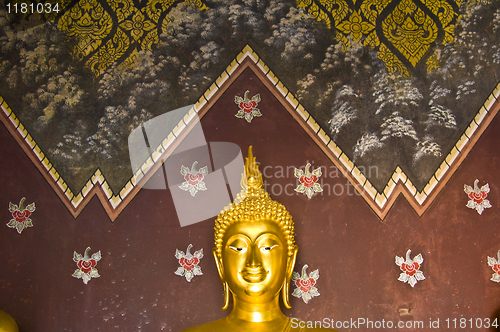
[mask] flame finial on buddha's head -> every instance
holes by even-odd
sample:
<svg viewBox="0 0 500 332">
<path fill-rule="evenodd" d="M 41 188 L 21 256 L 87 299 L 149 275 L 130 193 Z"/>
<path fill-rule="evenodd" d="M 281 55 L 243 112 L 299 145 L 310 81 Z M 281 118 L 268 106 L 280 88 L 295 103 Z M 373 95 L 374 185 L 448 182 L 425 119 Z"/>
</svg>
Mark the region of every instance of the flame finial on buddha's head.
<svg viewBox="0 0 500 332">
<path fill-rule="evenodd" d="M 218 256 L 221 252 L 222 240 L 224 233 L 228 226 L 238 221 L 248 221 L 271 220 L 277 223 L 282 229 L 287 239 L 288 249 L 290 256 L 295 246 L 294 235 L 294 224 L 291 216 L 283 205 L 271 199 L 269 195 L 264 189 L 264 185 L 262 176 L 252 150 L 250 145 L 241 182 L 242 190 L 238 194 L 234 202 L 227 207 L 218 215 L 215 224 L 215 244 Z"/>
</svg>

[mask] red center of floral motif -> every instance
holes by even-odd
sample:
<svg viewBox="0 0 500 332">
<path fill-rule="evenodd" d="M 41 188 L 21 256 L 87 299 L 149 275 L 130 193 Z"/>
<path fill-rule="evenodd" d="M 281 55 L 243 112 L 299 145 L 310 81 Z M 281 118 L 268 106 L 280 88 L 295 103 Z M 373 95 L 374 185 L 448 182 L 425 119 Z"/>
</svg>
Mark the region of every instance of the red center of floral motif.
<svg viewBox="0 0 500 332">
<path fill-rule="evenodd" d="M 417 262 L 413 262 L 413 264 L 409 264 L 403 263 L 401 267 L 402 267 L 402 269 L 407 275 L 412 276 L 416 273 L 419 268 L 419 264 Z"/>
<path fill-rule="evenodd" d="M 487 193 L 483 191 L 481 191 L 478 193 L 477 193 L 473 191 L 468 194 L 468 195 L 470 199 L 475 200 L 473 201 L 480 205 L 487 196 Z"/>
<path fill-rule="evenodd" d="M 186 271 L 190 271 L 199 263 L 199 259 L 197 257 L 193 257 L 189 259 L 182 257 L 179 261 L 179 262 L 183 267 Z"/>
<path fill-rule="evenodd" d="M 245 113 L 249 113 L 257 106 L 257 102 L 253 101 L 249 101 L 251 102 L 240 102 L 239 105 L 240 109 L 244 111 Z"/>
<path fill-rule="evenodd" d="M 496 273 L 500 274 L 500 264 L 494 264 L 492 268 Z"/>
<path fill-rule="evenodd" d="M 82 259 L 78 261 L 77 265 L 84 274 L 89 273 L 92 269 L 92 268 L 96 266 L 97 262 L 93 259 L 92 259 L 88 261 Z"/>
<path fill-rule="evenodd" d="M 312 278 L 305 280 L 301 278 L 299 278 L 299 279 L 295 281 L 296 286 L 300 288 L 301 291 L 306 293 L 315 285 L 316 281 Z"/>
<path fill-rule="evenodd" d="M 13 212 L 12 215 L 15 219 L 17 222 L 21 223 L 25 221 L 31 214 L 32 213 L 28 210 L 23 210 L 25 211 L 21 212 L 18 210 L 17 210 Z"/>
<path fill-rule="evenodd" d="M 196 185 L 204 179 L 204 178 L 203 174 L 199 173 L 198 173 L 195 175 L 191 174 L 193 173 L 189 173 L 185 175 L 184 178 L 189 184 L 194 186 Z"/>
<path fill-rule="evenodd" d="M 318 179 L 316 175 L 312 175 L 308 177 L 304 175 L 302 175 L 299 179 L 299 180 L 306 188 L 310 188 L 315 184 Z"/>
</svg>

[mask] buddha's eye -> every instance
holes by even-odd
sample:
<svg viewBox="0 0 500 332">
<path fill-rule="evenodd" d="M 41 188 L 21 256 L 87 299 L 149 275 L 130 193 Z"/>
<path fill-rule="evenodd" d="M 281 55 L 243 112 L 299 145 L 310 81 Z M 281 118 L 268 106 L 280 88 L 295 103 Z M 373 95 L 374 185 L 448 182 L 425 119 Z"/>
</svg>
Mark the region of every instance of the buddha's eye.
<svg viewBox="0 0 500 332">
<path fill-rule="evenodd" d="M 247 251 L 247 247 L 239 247 L 229 246 L 229 248 L 237 252 L 245 252 Z"/>
<path fill-rule="evenodd" d="M 275 245 L 269 246 L 265 246 L 265 245 L 260 247 L 260 250 L 265 251 L 270 251 L 274 248 L 278 246 L 276 243 Z"/>
</svg>

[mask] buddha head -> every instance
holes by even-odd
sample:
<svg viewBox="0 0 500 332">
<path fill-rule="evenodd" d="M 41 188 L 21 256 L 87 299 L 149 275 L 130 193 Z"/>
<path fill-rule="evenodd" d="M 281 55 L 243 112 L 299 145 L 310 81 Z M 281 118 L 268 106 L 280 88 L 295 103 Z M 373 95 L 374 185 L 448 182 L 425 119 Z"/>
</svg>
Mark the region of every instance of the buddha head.
<svg viewBox="0 0 500 332">
<path fill-rule="evenodd" d="M 219 275 L 223 284 L 224 292 L 224 304 L 223 309 L 227 309 L 229 302 L 229 294 L 232 293 L 235 300 L 253 304 L 262 304 L 269 303 L 278 297 L 281 290 L 283 302 L 286 308 L 290 308 L 289 299 L 289 284 L 295 263 L 298 248 L 294 242 L 294 225 L 291 216 L 283 205 L 271 199 L 267 192 L 263 188 L 263 181 L 250 146 L 241 183 L 243 188 L 233 203 L 219 214 L 215 222 L 215 247 L 213 251 Z"/>
</svg>

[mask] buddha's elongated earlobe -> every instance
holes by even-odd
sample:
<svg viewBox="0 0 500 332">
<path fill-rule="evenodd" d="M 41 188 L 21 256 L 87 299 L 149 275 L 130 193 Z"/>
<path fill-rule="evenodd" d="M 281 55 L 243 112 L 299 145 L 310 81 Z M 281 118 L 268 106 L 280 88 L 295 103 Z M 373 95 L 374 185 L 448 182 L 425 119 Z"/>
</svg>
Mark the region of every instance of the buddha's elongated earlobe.
<svg viewBox="0 0 500 332">
<path fill-rule="evenodd" d="M 288 256 L 287 260 L 286 273 L 284 282 L 282 290 L 283 303 L 284 305 L 287 309 L 291 309 L 291 306 L 289 302 L 289 290 L 290 282 L 294 267 L 295 266 L 296 258 L 298 250 L 298 246 L 296 244 L 294 247 L 292 256 Z"/>
<path fill-rule="evenodd" d="M 291 306 L 289 302 L 289 287 L 290 281 L 289 279 L 285 279 L 284 284 L 282 290 L 283 303 L 284 305 L 287 309 L 291 309 Z"/>
<path fill-rule="evenodd" d="M 222 285 L 223 283 L 224 300 L 224 304 L 222 308 L 224 310 L 228 309 L 229 301 L 229 293 L 230 293 L 228 285 L 226 281 L 225 280 L 223 266 L 222 261 L 218 255 L 217 252 L 217 248 L 213 248 L 212 252 L 215 260 L 218 273 L 221 279 Z"/>
<path fill-rule="evenodd" d="M 224 306 L 223 304 L 222 310 L 226 310 L 228 308 L 229 302 L 229 293 L 230 293 L 227 282 L 225 282 L 223 283 L 224 301 Z"/>
</svg>

